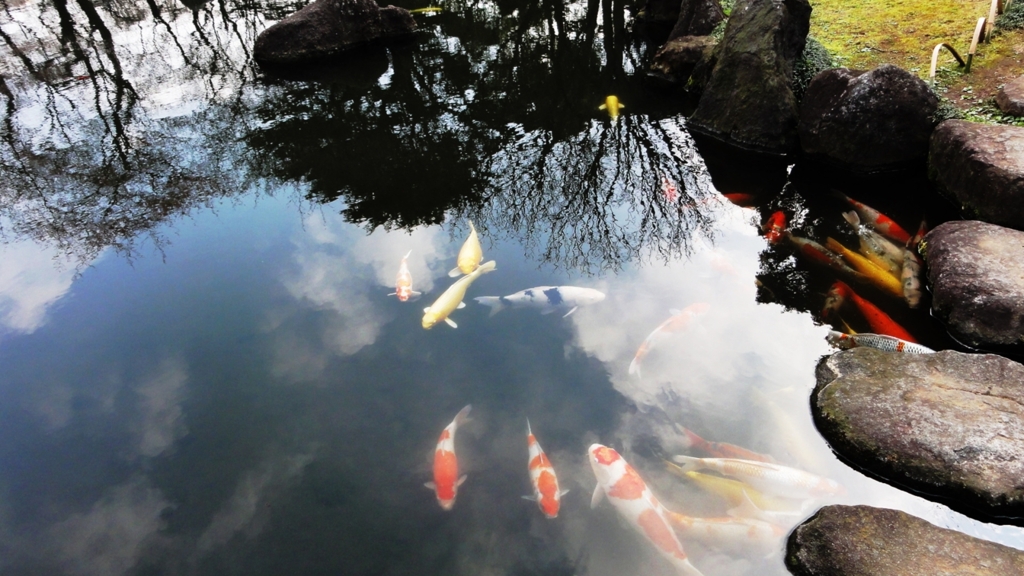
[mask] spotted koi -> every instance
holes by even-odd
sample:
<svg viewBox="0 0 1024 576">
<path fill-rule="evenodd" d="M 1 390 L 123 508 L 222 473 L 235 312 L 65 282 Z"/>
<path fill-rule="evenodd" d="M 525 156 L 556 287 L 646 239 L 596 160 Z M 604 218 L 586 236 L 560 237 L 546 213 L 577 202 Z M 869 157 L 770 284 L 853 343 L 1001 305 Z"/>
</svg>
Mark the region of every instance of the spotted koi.
<svg viewBox="0 0 1024 576">
<path fill-rule="evenodd" d="M 862 333 L 858 334 L 846 334 L 836 331 L 830 331 L 827 337 L 828 342 L 841 349 L 848 349 L 856 347 L 868 347 L 890 352 L 914 354 L 928 354 L 936 352 L 922 345 L 905 341 L 895 337 L 879 334 Z"/>
<path fill-rule="evenodd" d="M 873 229 L 901 245 L 906 245 L 910 238 L 910 234 L 889 217 L 874 209 L 843 194 L 838 195 L 849 204 L 857 213 L 862 221 Z"/>
<path fill-rule="evenodd" d="M 557 518 L 559 511 L 561 497 L 569 490 L 560 490 L 554 468 L 533 434 L 528 419 L 527 422 L 527 441 L 529 457 L 528 467 L 534 492 L 533 496 L 526 496 L 522 498 L 536 501 L 543 514 L 548 518 Z"/>
<path fill-rule="evenodd" d="M 433 472 L 434 480 L 423 484 L 428 488 L 435 491 L 437 501 L 444 510 L 451 510 L 454 505 L 458 489 L 466 480 L 466 475 L 458 476 L 458 463 L 455 451 L 454 440 L 458 427 L 468 421 L 468 416 L 472 405 L 467 405 L 459 412 L 451 423 L 442 431 L 437 444 L 434 457 Z"/>
</svg>

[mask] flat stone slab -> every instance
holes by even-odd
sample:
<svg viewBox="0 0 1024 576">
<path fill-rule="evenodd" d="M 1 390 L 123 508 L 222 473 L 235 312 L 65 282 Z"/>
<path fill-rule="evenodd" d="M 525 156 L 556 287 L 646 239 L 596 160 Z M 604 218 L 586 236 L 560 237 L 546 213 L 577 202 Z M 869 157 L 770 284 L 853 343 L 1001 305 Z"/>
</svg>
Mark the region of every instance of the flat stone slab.
<svg viewBox="0 0 1024 576">
<path fill-rule="evenodd" d="M 816 369 L 817 384 L 812 400 L 812 412 L 818 429 L 838 454 L 883 478 L 931 496 L 968 515 L 987 520 L 995 518 L 1024 518 L 1024 366 L 1001 356 L 946 351 L 922 355 L 890 353 L 868 348 L 858 348 L 834 354 L 822 360 Z"/>
<path fill-rule="evenodd" d="M 900 511 L 866 506 L 825 506 L 794 530 L 787 543 L 786 567 L 796 576 L 1004 576 L 1024 574 L 1024 552 L 936 526 L 924 520 Z"/>
<path fill-rule="evenodd" d="M 929 175 L 938 185 L 941 190 L 959 204 L 967 217 L 1024 230 L 1024 127 L 981 124 L 958 120 L 948 120 L 941 123 L 932 134 L 929 147 Z"/>
<path fill-rule="evenodd" d="M 954 221 L 940 225 L 925 237 L 924 251 L 928 269 L 928 279 L 932 289 L 932 310 L 934 315 L 944 322 L 952 335 L 963 342 L 976 347 L 1019 345 L 1024 341 L 1024 232 L 976 221 Z"/>
<path fill-rule="evenodd" d="M 1024 77 L 1020 77 L 1004 85 L 997 94 L 995 100 L 999 109 L 1006 114 L 1020 117 L 1024 115 Z"/>
</svg>

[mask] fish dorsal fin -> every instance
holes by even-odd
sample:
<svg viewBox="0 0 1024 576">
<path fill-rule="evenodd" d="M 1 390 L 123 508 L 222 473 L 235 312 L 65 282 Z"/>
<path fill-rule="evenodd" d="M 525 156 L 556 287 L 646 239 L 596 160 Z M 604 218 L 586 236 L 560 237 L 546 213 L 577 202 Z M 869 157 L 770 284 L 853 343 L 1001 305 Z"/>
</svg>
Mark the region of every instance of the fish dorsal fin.
<svg viewBox="0 0 1024 576">
<path fill-rule="evenodd" d="M 604 498 L 605 494 L 599 482 L 595 487 L 590 504 L 592 509 L 597 507 Z"/>
<path fill-rule="evenodd" d="M 462 485 L 467 479 L 468 476 L 464 474 L 458 480 L 456 484 L 457 487 Z"/>
<path fill-rule="evenodd" d="M 456 323 L 449 318 L 445 318 L 445 320 L 446 324 L 447 324 L 453 328 L 457 328 L 458 327 Z"/>
<path fill-rule="evenodd" d="M 432 481 L 431 481 L 424 483 L 425 487 L 431 490 L 435 490 L 436 492 L 436 484 Z"/>
<path fill-rule="evenodd" d="M 567 317 L 575 312 L 578 308 L 578 306 L 574 307 L 570 310 L 564 315 L 563 314 L 563 318 Z"/>
</svg>

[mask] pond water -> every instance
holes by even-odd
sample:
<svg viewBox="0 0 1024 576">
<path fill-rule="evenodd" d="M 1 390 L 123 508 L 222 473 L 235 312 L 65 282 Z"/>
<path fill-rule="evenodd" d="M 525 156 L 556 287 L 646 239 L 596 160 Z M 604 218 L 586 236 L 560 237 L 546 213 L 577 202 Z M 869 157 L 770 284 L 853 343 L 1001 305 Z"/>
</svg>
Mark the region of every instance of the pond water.
<svg viewBox="0 0 1024 576">
<path fill-rule="evenodd" d="M 922 180 L 839 181 L 822 171 L 727 154 L 687 133 L 683 105 L 642 83 L 650 46 L 633 32 L 625 2 L 444 2 L 441 14 L 417 16 L 422 31 L 415 41 L 282 78 L 264 73 L 249 60 L 258 32 L 303 4 L 283 1 L 0 0 L 2 126 L 0 232 L 0 566 L 5 574 L 673 574 L 673 569 L 607 505 L 589 508 L 594 481 L 585 450 L 596 441 L 619 449 L 669 508 L 694 516 L 725 516 L 725 502 L 664 470 L 662 457 L 684 452 L 677 422 L 711 440 L 735 443 L 844 484 L 848 493 L 827 502 L 893 507 L 967 533 L 1024 549 L 1024 529 L 977 521 L 863 475 L 837 460 L 813 427 L 808 402 L 816 360 L 830 352 L 818 311 L 834 277 L 765 242 L 758 228 L 767 215 L 782 208 L 802 236 L 851 240 L 830 187 L 871 202 L 911 228 L 924 215 L 934 224 L 952 216 Z M 467 218 L 475 223 L 495 272 L 478 278 L 454 318 L 459 328 L 419 326 L 423 310 L 452 282 L 447 274 L 468 231 Z M 511 309 L 492 316 L 471 298 L 548 285 L 596 287 L 608 297 L 569 316 Z M 461 470 L 468 475 L 452 511 L 444 512 L 427 488 L 437 436 L 465 404 L 473 404 L 472 421 L 459 429 L 456 444 Z M 526 418 L 569 492 L 557 519 L 547 519 L 528 501 Z M 728 553 L 683 540 L 695 566 L 709 575 L 786 574 L 780 553 Z M 703 302 L 707 310 L 649 351 L 639 376 L 628 371 L 640 343 L 675 310 Z M 935 349 L 956 347 L 927 315 L 887 303 L 895 318 Z M 390 298 L 401 257 L 408 252 L 418 302 Z M 612 92 L 627 104 L 614 125 L 596 108 Z M 719 192 L 752 193 L 754 208 L 733 206 Z M 678 184 L 677 200 L 662 193 L 665 178 Z"/>
</svg>

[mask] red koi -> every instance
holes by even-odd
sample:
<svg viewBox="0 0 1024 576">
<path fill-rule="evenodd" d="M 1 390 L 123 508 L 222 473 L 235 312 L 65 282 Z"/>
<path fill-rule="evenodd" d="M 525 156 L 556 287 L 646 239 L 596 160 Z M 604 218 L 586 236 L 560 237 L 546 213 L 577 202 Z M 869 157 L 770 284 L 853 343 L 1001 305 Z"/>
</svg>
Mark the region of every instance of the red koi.
<svg viewBox="0 0 1024 576">
<path fill-rule="evenodd" d="M 731 202 L 736 205 L 742 207 L 752 207 L 756 202 L 756 198 L 753 194 L 745 193 L 723 193 L 722 195 Z"/>
<path fill-rule="evenodd" d="M 569 490 L 559 490 L 557 478 L 553 467 L 532 432 L 529 422 L 527 420 L 527 439 L 529 458 L 528 466 L 534 491 L 534 496 L 526 496 L 522 498 L 536 501 L 539 507 L 546 517 L 551 518 L 557 517 L 560 507 L 560 498 Z"/>
<path fill-rule="evenodd" d="M 786 216 L 784 212 L 780 210 L 772 214 L 762 228 L 765 231 L 764 236 L 770 243 L 774 244 L 783 238 L 786 225 Z"/>
<path fill-rule="evenodd" d="M 852 301 L 867 321 L 872 330 L 876 333 L 892 336 L 913 343 L 918 343 L 915 338 L 880 309 L 872 303 L 856 294 L 850 287 L 841 281 L 836 281 L 830 290 L 830 296 L 834 293 L 844 301 Z"/>
<path fill-rule="evenodd" d="M 910 239 L 910 234 L 889 217 L 874 209 L 864 204 L 842 194 L 838 195 L 851 205 L 865 223 L 872 228 L 891 239 L 905 246 Z"/>
</svg>

